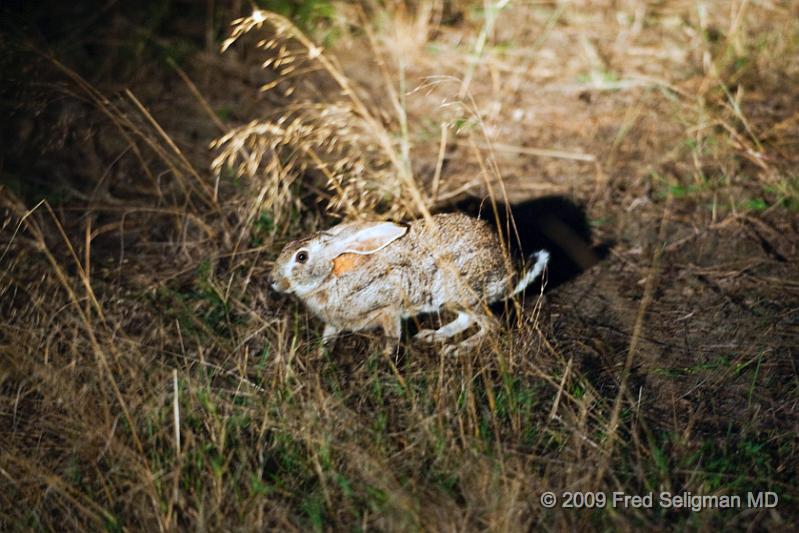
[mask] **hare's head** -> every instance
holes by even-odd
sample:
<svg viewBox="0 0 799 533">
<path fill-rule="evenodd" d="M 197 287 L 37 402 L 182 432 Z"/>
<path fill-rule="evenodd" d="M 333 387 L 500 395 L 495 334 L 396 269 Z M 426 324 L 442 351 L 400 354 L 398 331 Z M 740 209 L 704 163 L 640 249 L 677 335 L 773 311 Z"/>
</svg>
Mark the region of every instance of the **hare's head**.
<svg viewBox="0 0 799 533">
<path fill-rule="evenodd" d="M 276 259 L 270 278 L 272 289 L 282 293 L 292 293 L 301 297 L 319 289 L 330 276 L 342 274 L 358 266 L 359 261 L 345 261 L 346 257 L 370 255 L 380 251 L 407 232 L 407 226 L 389 222 L 352 222 L 338 225 L 329 230 L 317 233 L 307 238 L 287 244 Z"/>
</svg>

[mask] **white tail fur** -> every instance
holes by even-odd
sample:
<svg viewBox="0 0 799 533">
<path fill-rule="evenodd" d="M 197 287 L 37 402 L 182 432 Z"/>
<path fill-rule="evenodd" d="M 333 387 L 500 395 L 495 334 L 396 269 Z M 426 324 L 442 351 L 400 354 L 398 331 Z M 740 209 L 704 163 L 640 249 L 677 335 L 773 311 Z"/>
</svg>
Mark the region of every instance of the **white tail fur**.
<svg viewBox="0 0 799 533">
<path fill-rule="evenodd" d="M 547 266 L 550 256 L 549 252 L 545 250 L 541 250 L 532 255 L 536 256 L 536 261 L 532 268 L 527 271 L 517 284 L 512 293 L 511 292 L 511 297 L 525 290 L 530 283 L 531 283 L 542 274 L 545 267 Z"/>
</svg>

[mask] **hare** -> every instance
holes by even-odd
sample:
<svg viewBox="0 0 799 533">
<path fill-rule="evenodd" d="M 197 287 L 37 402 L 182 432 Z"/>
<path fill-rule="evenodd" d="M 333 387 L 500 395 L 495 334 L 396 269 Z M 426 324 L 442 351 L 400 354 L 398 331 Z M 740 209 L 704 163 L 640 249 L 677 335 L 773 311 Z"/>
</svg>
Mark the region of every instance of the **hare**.
<svg viewBox="0 0 799 533">
<path fill-rule="evenodd" d="M 459 350 L 475 346 L 492 327 L 493 319 L 486 306 L 518 294 L 542 274 L 549 260 L 549 252 L 542 249 L 533 254 L 534 262 L 518 275 L 502 250 L 499 236 L 487 221 L 457 213 L 436 215 L 404 224 L 387 221 L 347 222 L 286 245 L 276 259 L 270 278 L 272 288 L 279 293 L 295 294 L 324 323 L 323 344 L 327 345 L 342 331 L 360 331 L 380 327 L 388 338 L 387 351 L 391 351 L 400 338 L 402 320 L 421 314 L 448 309 L 458 313 L 454 320 L 438 329 L 419 331 L 414 338 L 427 342 L 446 342 L 477 324 L 478 331 L 448 350 Z"/>
</svg>

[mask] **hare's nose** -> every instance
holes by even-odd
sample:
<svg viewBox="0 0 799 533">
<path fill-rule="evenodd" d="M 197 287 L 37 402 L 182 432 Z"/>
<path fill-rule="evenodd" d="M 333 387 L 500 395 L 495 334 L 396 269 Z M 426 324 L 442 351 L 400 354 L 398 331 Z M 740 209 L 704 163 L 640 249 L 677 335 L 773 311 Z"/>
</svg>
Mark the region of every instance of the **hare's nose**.
<svg viewBox="0 0 799 533">
<path fill-rule="evenodd" d="M 274 275 L 274 272 L 270 272 L 267 279 L 268 283 L 272 290 L 279 293 L 283 291 L 280 290 L 279 284 L 278 284 Z"/>
</svg>

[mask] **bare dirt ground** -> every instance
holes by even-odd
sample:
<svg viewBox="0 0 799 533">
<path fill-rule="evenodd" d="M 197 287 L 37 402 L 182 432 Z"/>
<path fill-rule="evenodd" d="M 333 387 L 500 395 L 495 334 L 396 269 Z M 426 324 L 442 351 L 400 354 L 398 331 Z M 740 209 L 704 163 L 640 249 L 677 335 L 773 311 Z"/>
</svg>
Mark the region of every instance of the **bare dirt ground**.
<svg viewBox="0 0 799 533">
<path fill-rule="evenodd" d="M 268 25 L 219 54 L 224 25 L 208 40 L 204 13 L 167 16 L 152 28 L 124 8 L 102 11 L 107 20 L 82 49 L 44 54 L 26 26 L 4 32 L 4 102 L 0 253 L 0 529 L 309 529 L 447 530 L 791 528 L 799 518 L 799 370 L 796 365 L 799 336 L 799 64 L 796 2 L 671 2 L 415 3 L 339 5 L 307 28 L 334 66 L 318 66 L 316 51 Z M 574 279 L 524 303 L 524 312 L 474 354 L 452 358 L 408 341 L 395 359 L 380 356 L 381 340 L 371 335 L 348 335 L 327 355 L 317 354 L 321 326 L 296 302 L 269 294 L 265 278 L 282 244 L 359 210 L 406 217 L 418 214 L 414 189 L 429 209 L 468 195 L 505 194 L 513 201 L 558 193 L 584 205 L 597 242 L 612 242 L 608 257 Z M 638 494 L 669 492 L 719 496 L 770 490 L 780 496 L 777 508 L 683 509 L 613 507 L 544 509 L 539 500 L 545 491 Z M 258 50 L 257 39 L 278 36 L 311 68 L 302 76 L 260 68 L 265 57 L 281 57 L 282 49 Z M 228 132 L 243 133 L 227 165 L 215 165 L 209 143 Z M 332 138 L 338 143 L 324 166 L 308 155 Z M 340 72 L 368 111 L 359 110 L 334 74 Z M 271 121 L 268 132 L 243 135 L 252 120 Z M 243 8 L 222 3 L 216 18 L 229 20 Z M 287 128 L 300 113 L 309 130 Z M 119 46 L 120 35 L 134 35 L 133 45 Z M 263 154 L 250 170 L 241 160 Z"/>
</svg>

